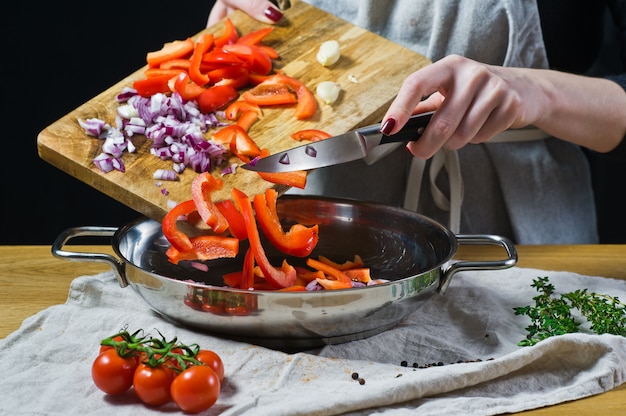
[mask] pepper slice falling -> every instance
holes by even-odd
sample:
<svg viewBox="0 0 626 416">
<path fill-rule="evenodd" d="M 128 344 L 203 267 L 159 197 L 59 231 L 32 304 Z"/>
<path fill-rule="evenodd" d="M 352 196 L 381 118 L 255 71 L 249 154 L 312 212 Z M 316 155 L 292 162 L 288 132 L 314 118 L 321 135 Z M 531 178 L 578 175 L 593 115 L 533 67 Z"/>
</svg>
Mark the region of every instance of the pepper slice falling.
<svg viewBox="0 0 626 416">
<path fill-rule="evenodd" d="M 244 218 L 250 246 L 257 264 L 261 270 L 267 282 L 275 288 L 284 288 L 293 285 L 297 276 L 296 269 L 284 260 L 280 268 L 276 268 L 272 266 L 267 258 L 261 243 L 260 237 L 255 218 L 251 201 L 246 194 L 236 188 L 233 188 L 232 197 Z"/>
<path fill-rule="evenodd" d="M 274 246 L 283 252 L 287 254 L 299 257 L 305 257 L 309 255 L 318 243 L 318 225 L 307 227 L 301 224 L 295 224 L 290 227 L 289 231 L 284 231 L 279 218 L 276 213 L 277 191 L 271 188 L 263 194 L 258 194 L 254 196 L 253 203 L 259 227 Z"/>
</svg>

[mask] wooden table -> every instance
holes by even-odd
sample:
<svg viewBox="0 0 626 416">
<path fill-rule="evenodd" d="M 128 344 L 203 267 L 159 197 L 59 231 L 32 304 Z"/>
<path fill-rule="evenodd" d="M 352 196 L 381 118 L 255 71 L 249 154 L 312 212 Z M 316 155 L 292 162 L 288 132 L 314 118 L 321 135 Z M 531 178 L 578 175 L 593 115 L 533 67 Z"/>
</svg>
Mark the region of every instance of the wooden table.
<svg viewBox="0 0 626 416">
<path fill-rule="evenodd" d="M 18 329 L 23 319 L 36 313 L 49 306 L 66 302 L 70 282 L 77 276 L 102 272 L 108 269 L 107 264 L 76 262 L 58 259 L 52 256 L 49 246 L 0 246 L 0 303 L 2 311 L 0 322 L 0 339 Z M 556 246 L 518 246 L 519 259 L 518 266 L 550 270 L 569 271 L 589 275 L 608 277 L 626 280 L 626 245 L 560 245 Z M 626 408 L 626 383 L 606 393 L 576 401 L 525 412 L 524 415 L 594 415 L 601 414 L 605 416 L 623 415 Z M 493 254 L 494 258 L 502 258 L 501 248 L 461 246 L 456 257 L 471 260 L 485 259 Z M 107 246 L 75 246 L 76 251 L 92 251 L 113 253 L 112 248 Z"/>
</svg>

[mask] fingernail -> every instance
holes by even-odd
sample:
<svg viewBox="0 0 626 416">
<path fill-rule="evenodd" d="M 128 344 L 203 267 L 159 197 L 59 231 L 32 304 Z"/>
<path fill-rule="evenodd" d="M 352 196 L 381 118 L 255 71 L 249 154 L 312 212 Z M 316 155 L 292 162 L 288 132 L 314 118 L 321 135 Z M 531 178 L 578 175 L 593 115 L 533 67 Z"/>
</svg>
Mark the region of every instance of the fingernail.
<svg viewBox="0 0 626 416">
<path fill-rule="evenodd" d="M 264 15 L 269 19 L 274 22 L 278 22 L 283 16 L 283 14 L 277 9 L 271 6 L 264 11 Z"/>
<path fill-rule="evenodd" d="M 380 128 L 380 132 L 385 135 L 389 135 L 393 130 L 397 121 L 393 118 L 388 118 Z"/>
</svg>

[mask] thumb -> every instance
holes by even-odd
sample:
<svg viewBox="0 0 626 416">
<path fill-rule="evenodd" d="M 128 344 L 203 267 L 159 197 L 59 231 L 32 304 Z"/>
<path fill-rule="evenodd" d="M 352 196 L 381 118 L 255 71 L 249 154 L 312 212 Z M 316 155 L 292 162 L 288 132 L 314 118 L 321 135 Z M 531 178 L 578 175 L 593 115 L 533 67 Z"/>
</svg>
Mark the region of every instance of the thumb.
<svg viewBox="0 0 626 416">
<path fill-rule="evenodd" d="M 270 24 L 275 24 L 282 18 L 283 14 L 273 3 L 267 0 L 217 0 L 210 12 L 209 17 L 207 22 L 207 26 L 211 26 L 234 10 L 238 9 L 244 12 L 258 21 Z"/>
</svg>

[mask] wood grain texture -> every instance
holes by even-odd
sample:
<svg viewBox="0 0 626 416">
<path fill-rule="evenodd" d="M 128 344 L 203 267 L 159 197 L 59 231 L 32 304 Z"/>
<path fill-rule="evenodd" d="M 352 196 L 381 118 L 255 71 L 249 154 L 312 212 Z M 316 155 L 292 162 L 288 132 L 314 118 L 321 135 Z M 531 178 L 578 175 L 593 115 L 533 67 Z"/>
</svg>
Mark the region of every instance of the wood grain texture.
<svg viewBox="0 0 626 416">
<path fill-rule="evenodd" d="M 290 134 L 300 129 L 315 128 L 324 130 L 334 135 L 379 121 L 407 75 L 430 63 L 425 57 L 298 0 L 285 12 L 284 21 L 265 39 L 265 43 L 275 48 L 281 55 L 274 68 L 301 80 L 313 91 L 319 82 L 331 80 L 340 84 L 342 92 L 338 101 L 332 106 L 320 104 L 317 113 L 311 120 L 299 121 L 294 118 L 292 109 L 265 109 L 263 117 L 250 129 L 250 136 L 260 145 L 274 153 L 302 144 L 290 138 Z M 160 221 L 168 210 L 168 201 L 179 202 L 190 198 L 190 184 L 196 173 L 187 169 L 180 177 L 180 181 L 164 183 L 169 193 L 166 197 L 152 178 L 155 169 L 171 169 L 171 161 L 162 161 L 149 154 L 150 141 L 142 136 L 133 138 L 137 153 L 124 153 L 125 173 L 115 171 L 104 174 L 97 169 L 92 161 L 100 152 L 101 141 L 86 135 L 76 120 L 96 117 L 113 124 L 117 106 L 115 96 L 126 86 L 131 86 L 134 80 L 143 78 L 143 67 L 44 129 L 38 136 L 37 143 L 40 157 L 63 171 L 150 218 Z M 262 180 L 256 173 L 239 169 L 236 174 L 224 176 L 224 188 L 213 195 L 216 200 L 228 199 L 232 188 L 237 187 L 251 196 L 271 187 L 275 187 L 281 192 L 287 189 Z M 324 67 L 317 62 L 316 56 L 320 43 L 331 38 L 337 40 L 341 46 L 341 59 L 331 67 Z M 240 11 L 229 16 L 241 33 L 247 33 L 265 26 Z M 223 30 L 223 21 L 205 30 L 219 35 Z M 225 164 L 214 169 L 213 173 L 218 176 Z M 350 82 L 350 75 L 359 82 Z M 231 158 L 230 163 L 238 160 Z"/>
</svg>

